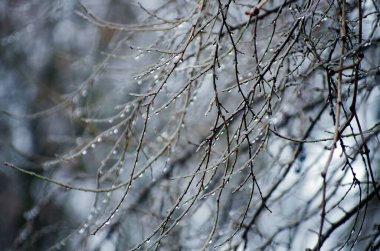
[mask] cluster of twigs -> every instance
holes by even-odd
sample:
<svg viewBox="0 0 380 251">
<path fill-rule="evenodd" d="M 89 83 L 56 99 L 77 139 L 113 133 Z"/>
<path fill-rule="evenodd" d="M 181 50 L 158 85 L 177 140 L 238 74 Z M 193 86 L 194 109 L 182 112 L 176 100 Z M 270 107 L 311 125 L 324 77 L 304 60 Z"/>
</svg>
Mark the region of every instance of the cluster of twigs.
<svg viewBox="0 0 380 251">
<path fill-rule="evenodd" d="M 125 89 L 128 93 L 108 116 L 100 117 L 90 112 L 77 115 L 91 128 L 81 144 L 56 159 L 43 163 L 46 170 L 83 162 L 94 181 L 91 187 L 85 186 L 73 173 L 71 182 L 61 181 L 20 168 L 10 162 L 5 165 L 66 189 L 95 193 L 95 200 L 88 216 L 78 228 L 51 248 L 58 249 L 74 240 L 86 241 L 89 235 L 105 231 L 108 239 L 114 238 L 128 250 L 168 248 L 205 250 L 211 247 L 222 250 L 271 250 L 309 248 L 313 250 L 329 249 L 334 250 L 362 245 L 375 250 L 380 246 L 379 231 L 366 223 L 366 215 L 372 211 L 370 201 L 378 208 L 380 199 L 379 183 L 379 118 L 365 120 L 376 104 L 368 103 L 377 86 L 380 61 L 371 55 L 379 53 L 379 7 L 376 1 L 262 1 L 252 5 L 231 1 L 183 1 L 183 6 L 170 0 L 153 11 L 139 5 L 147 18 L 133 26 L 106 21 L 92 13 L 90 8 L 80 2 L 79 16 L 101 29 L 110 30 L 118 34 L 117 39 L 86 81 L 60 105 L 71 103 L 75 98 L 84 99 L 101 84 L 98 76 L 112 70 L 111 65 L 136 65 L 135 70 L 125 70 L 128 80 Z M 153 37 L 154 41 L 137 43 L 136 34 Z M 137 225 L 135 217 L 146 223 Z M 78 105 L 77 109 L 91 108 Z M 48 112 L 35 115 L 45 116 Z"/>
</svg>

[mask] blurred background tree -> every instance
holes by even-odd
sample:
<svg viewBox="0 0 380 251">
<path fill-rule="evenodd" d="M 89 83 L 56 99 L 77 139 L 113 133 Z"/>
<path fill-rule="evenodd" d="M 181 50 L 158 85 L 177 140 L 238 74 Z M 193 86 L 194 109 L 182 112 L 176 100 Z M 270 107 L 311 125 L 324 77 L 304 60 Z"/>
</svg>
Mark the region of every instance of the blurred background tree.
<svg viewBox="0 0 380 251">
<path fill-rule="evenodd" d="M 375 1 L 296 1 L 234 1 L 230 0 L 132 1 L 13 1 L 5 0 L 0 3 L 0 111 L 0 155 L 3 165 L 0 172 L 0 246 L 8 250 L 304 250 L 376 250 L 380 248 L 379 131 L 380 109 L 379 86 L 380 64 L 380 5 Z"/>
</svg>

